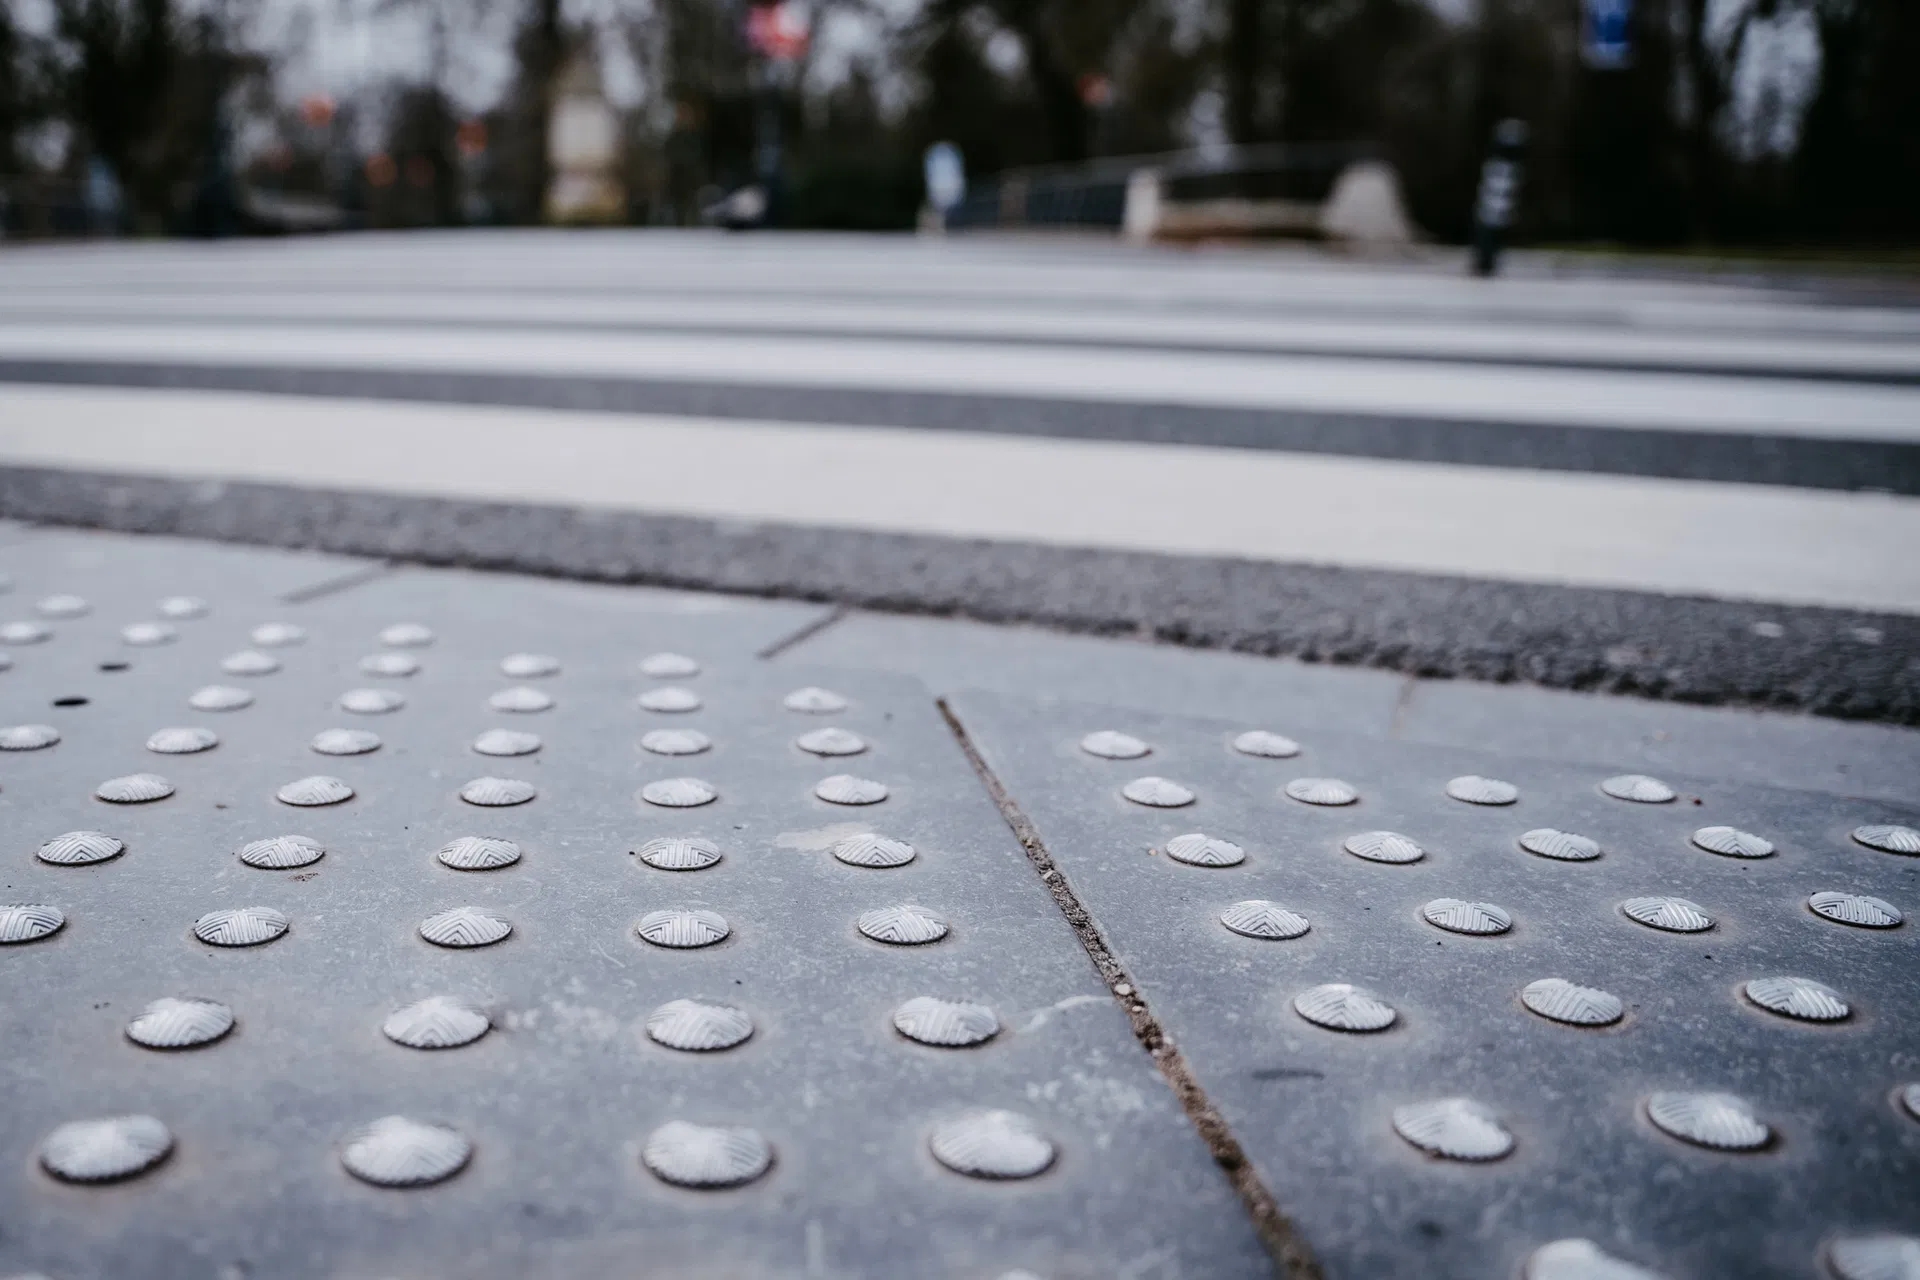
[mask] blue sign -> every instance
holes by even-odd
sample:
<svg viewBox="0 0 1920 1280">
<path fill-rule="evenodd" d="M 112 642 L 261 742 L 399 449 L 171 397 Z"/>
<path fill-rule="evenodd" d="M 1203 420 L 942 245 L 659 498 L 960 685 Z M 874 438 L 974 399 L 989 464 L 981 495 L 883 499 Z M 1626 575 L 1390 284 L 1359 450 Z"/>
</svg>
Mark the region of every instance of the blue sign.
<svg viewBox="0 0 1920 1280">
<path fill-rule="evenodd" d="M 1618 69 L 1629 65 L 1631 58 L 1630 25 L 1632 13 L 1632 0 L 1582 0 L 1582 59 L 1588 66 L 1600 69 Z"/>
</svg>

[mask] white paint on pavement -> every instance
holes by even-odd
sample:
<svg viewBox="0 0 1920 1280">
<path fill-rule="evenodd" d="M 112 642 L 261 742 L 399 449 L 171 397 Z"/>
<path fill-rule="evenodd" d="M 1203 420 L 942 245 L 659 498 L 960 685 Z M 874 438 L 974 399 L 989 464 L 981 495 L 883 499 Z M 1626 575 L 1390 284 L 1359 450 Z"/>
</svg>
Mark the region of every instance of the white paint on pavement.
<svg viewBox="0 0 1920 1280">
<path fill-rule="evenodd" d="M 1326 564 L 1920 613 L 1920 499 L 1785 488 L 1484 468 L 1240 450 L 952 433 L 215 393 L 0 386 L 0 459 L 9 463 L 591 507 L 1076 546 Z"/>
</svg>

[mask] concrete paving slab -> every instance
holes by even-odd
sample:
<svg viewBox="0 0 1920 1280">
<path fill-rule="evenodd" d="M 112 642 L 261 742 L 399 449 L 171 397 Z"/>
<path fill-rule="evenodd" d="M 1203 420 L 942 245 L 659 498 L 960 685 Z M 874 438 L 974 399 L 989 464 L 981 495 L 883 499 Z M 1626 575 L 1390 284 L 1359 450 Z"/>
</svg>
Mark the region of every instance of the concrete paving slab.
<svg viewBox="0 0 1920 1280">
<path fill-rule="evenodd" d="M 1378 670 L 1174 647 L 1125 639 L 1068 635 L 1029 628 L 854 612 L 787 651 L 782 660 L 902 672 L 943 693 L 969 688 L 1190 716 L 1248 719 L 1287 732 L 1318 730 L 1491 750 L 1505 754 L 1636 768 L 1667 769 L 1749 783 L 1895 799 L 1911 798 L 1920 774 L 1920 731 L 1807 716 L 1710 707 L 1474 681 L 1424 680 Z"/>
<path fill-rule="evenodd" d="M 57 724 L 57 746 L 0 754 L 0 901 L 56 907 L 65 924 L 46 938 L 0 947 L 8 999 L 0 1002 L 0 1272 L 95 1275 L 854 1276 L 1245 1276 L 1271 1269 L 1247 1215 L 1004 826 L 922 688 L 902 678 L 833 676 L 844 712 L 806 715 L 781 702 L 806 676 L 750 655 L 807 609 L 419 571 L 273 610 L 202 585 L 212 610 L 116 673 L 96 670 L 108 638 L 63 625 L 0 683 L 4 722 Z M 59 1125 L 126 1114 L 156 1117 L 172 1140 L 156 1166 L 106 1185 L 63 1182 L 42 1165 Z M 232 1010 L 233 1029 L 202 1047 L 152 1050 L 128 1024 L 161 998 L 211 1000 Z M 901 1005 L 921 995 L 981 1004 L 1000 1026 L 987 1044 L 936 1048 L 895 1030 Z M 140 617 L 161 589 L 146 561 L 110 557 L 88 581 L 96 630 Z M 858 931 L 861 914 L 908 903 L 939 913 L 950 932 L 925 946 L 893 946 Z M 743 1011 L 752 1034 L 734 1047 L 694 1053 L 659 1043 L 646 1026 L 675 999 L 720 1006 L 663 1035 L 725 1037 Z M 710 947 L 659 946 L 637 931 L 653 912 L 714 911 L 729 932 Z M 828 847 L 862 830 L 910 841 L 914 860 L 890 870 L 837 861 Z M 655 838 L 711 839 L 722 860 L 697 872 L 659 869 L 636 856 Z M 435 852 L 466 835 L 513 842 L 522 856 L 494 870 L 456 870 Z M 813 788 L 842 771 L 884 781 L 888 798 L 868 807 L 827 803 Z M 1046 1145 L 1003 1123 L 934 1146 L 940 1127 L 985 1107 L 1026 1116 Z M 868 750 L 843 760 L 796 749 L 796 736 L 831 724 L 860 735 Z M 143 772 L 162 775 L 173 793 L 147 803 L 105 803 L 95 788 Z M 251 947 L 209 944 L 275 918 L 207 919 L 246 907 L 285 913 L 285 932 Z M 703 778 L 719 798 L 681 809 L 644 798 L 650 783 Z M 213 730 L 211 750 L 163 755 L 146 744 L 166 726 Z M 538 735 L 540 750 L 513 758 L 478 754 L 477 737 L 498 729 Z M 372 731 L 381 745 L 362 755 L 322 754 L 308 743 L 327 730 Z M 356 686 L 400 693 L 405 705 L 382 715 L 349 713 L 336 700 Z M 705 751 L 674 757 L 638 745 L 662 727 L 705 734 Z M 305 808 L 289 784 L 318 775 L 346 783 L 350 800 Z M 188 705 L 195 688 L 245 686 L 253 705 L 220 713 Z M 130 1148 L 95 1134 L 62 1157 L 98 1171 Z M 119 856 L 88 864 L 86 839 L 35 852 L 60 834 L 90 830 L 125 844 Z M 695 657 L 698 674 L 647 679 L 638 663 L 656 650 Z M 515 649 L 554 656 L 556 674 L 507 676 L 498 664 Z M 647 926 L 664 942 L 696 941 L 713 919 L 695 914 Z M 489 699 L 519 685 L 553 698 L 546 711 L 501 711 Z M 667 686 L 692 691 L 697 710 L 646 711 L 636 698 Z M 461 1047 L 421 1050 L 391 1037 L 455 1038 L 477 1018 L 492 1029 Z M 221 660 L 250 647 L 280 664 L 271 674 L 233 675 Z M 289 843 L 238 856 L 252 841 L 304 835 L 326 850 L 316 861 Z M 465 1145 L 466 1163 L 443 1182 L 403 1189 L 366 1182 L 443 1174 Z M 729 1190 L 674 1186 L 650 1168 L 686 1179 L 754 1176 Z M 1028 1173 L 1040 1151 L 1052 1160 L 1033 1178 L 963 1176 L 948 1165 Z M 386 1125 L 357 1146 L 359 1128 L 394 1114 L 459 1136 Z M 452 999 L 398 1027 L 389 1018 L 433 996 Z M 754 1130 L 689 1138 L 674 1122 Z M 158 1019 L 177 1034 L 198 1024 L 177 1010 Z M 70 683 L 86 705 L 47 706 Z"/>
<path fill-rule="evenodd" d="M 1109 977 L 1143 999 L 1330 1275 L 1512 1276 L 1536 1248 L 1576 1237 L 1671 1280 L 1818 1275 L 1833 1241 L 1878 1231 L 1920 1231 L 1920 1214 L 1907 1190 L 1920 1179 L 1920 1119 L 1900 1099 L 1920 1073 L 1913 974 L 1920 959 L 1920 859 L 1873 850 L 1848 835 L 1860 823 L 1920 823 L 1920 807 L 1669 776 L 1678 795 L 1667 803 L 1632 803 L 1603 792 L 1604 769 L 1315 732 L 1293 759 L 1247 756 L 1230 744 L 1258 719 L 1200 720 L 965 692 L 949 705 L 1119 964 Z M 1358 985 L 1392 1009 L 1392 1024 L 1376 1032 L 1327 1029 L 1296 1011 L 1323 984 Z M 1690 899 L 1713 921 L 1702 933 L 1667 932 L 1635 922 L 1621 904 L 1655 894 Z M 1617 997 L 1618 1021 L 1579 1027 L 1538 1015 L 1522 999 L 1531 983 L 1556 978 L 1591 990 L 1559 997 L 1599 1018 Z M 1860 928 L 1817 915 L 1809 898 L 1824 891 L 1893 903 L 1907 920 L 1893 928 Z M 1690 1122 L 1719 1117 L 1707 1140 L 1732 1144 L 1744 1105 L 1767 1127 L 1762 1150 L 1712 1149 L 1671 1136 Z M 1524 851 L 1522 834 L 1545 827 L 1592 838 L 1601 856 L 1569 862 Z M 1343 842 L 1381 829 L 1409 836 L 1425 856 L 1398 864 L 1355 856 Z M 1129 803 L 1121 788 L 1144 774 L 1183 783 L 1195 798 L 1179 809 Z M 1281 791 L 1291 779 L 1344 779 L 1359 795 L 1344 807 L 1301 803 Z M 1834 1013 L 1821 988 L 1768 986 L 1767 979 L 1812 979 L 1837 992 L 1846 1016 L 1826 1023 L 1771 1013 L 1761 1002 L 1792 998 L 1803 1017 Z M 1079 744 L 1098 729 L 1136 736 L 1151 752 L 1135 759 L 1100 758 Z M 1724 825 L 1771 841 L 1771 857 L 1724 857 L 1699 846 L 1730 841 Z M 1496 790 L 1468 774 L 1517 787 L 1513 804 L 1464 803 L 1446 788 Z M 1304 919 L 1256 907 L 1235 933 L 1221 915 L 1244 902 L 1266 902 Z M 1737 1103 L 1661 1098 L 1665 1093 L 1735 1094 Z M 1340 993 L 1324 994 L 1357 1026 L 1361 1010 Z M 1227 849 L 1174 839 L 1190 832 L 1231 843 Z M 1424 1152 L 1396 1128 L 1461 1157 Z"/>
</svg>

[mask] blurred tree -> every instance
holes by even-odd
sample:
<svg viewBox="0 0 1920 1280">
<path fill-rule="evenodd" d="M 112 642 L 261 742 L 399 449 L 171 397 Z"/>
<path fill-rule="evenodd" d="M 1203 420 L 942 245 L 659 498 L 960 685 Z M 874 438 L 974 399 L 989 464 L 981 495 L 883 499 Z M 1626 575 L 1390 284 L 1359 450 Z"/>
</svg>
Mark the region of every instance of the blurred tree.
<svg viewBox="0 0 1920 1280">
<path fill-rule="evenodd" d="M 10 5 L 0 4 L 0 175 L 11 175 L 20 171 L 18 146 L 19 134 L 31 115 L 28 57 Z"/>
<path fill-rule="evenodd" d="M 1805 229 L 1826 237 L 1854 237 L 1885 243 L 1911 242 L 1920 231 L 1920 74 L 1920 7 L 1908 0 L 1803 0 L 1815 16 L 1822 52 L 1821 79 L 1803 125 L 1793 173 L 1793 196 Z"/>
<path fill-rule="evenodd" d="M 51 102 L 76 130 L 75 163 L 96 158 L 106 163 L 122 188 L 131 219 L 137 228 L 157 230 L 186 218 L 215 231 L 224 225 L 210 203 L 225 199 L 231 213 L 226 150 L 227 138 L 221 114 L 226 95 L 244 79 L 265 73 L 265 61 L 238 49 L 232 35 L 236 23 L 224 4 L 204 8 L 184 21 L 169 0 L 52 0 L 53 31 L 42 52 L 39 69 Z"/>
</svg>

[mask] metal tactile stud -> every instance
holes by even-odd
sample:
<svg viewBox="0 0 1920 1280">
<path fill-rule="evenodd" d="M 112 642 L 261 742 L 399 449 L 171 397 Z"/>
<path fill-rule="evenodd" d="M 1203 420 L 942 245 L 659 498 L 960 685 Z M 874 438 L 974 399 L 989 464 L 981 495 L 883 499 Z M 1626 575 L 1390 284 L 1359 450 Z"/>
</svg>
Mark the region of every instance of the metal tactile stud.
<svg viewBox="0 0 1920 1280">
<path fill-rule="evenodd" d="M 691 908 L 671 908 L 650 912 L 641 918 L 636 927 L 639 936 L 653 945 L 673 949 L 693 949 L 716 944 L 730 935 L 731 929 L 725 918 L 712 910 Z"/>
<path fill-rule="evenodd" d="M 229 686 L 212 685 L 200 688 L 190 695 L 188 701 L 190 707 L 198 711 L 217 712 L 240 710 L 252 705 L 255 697 L 251 692 Z"/>
<path fill-rule="evenodd" d="M 258 625 L 250 632 L 249 637 L 253 644 L 264 647 L 285 647 L 304 643 L 307 637 L 305 629 L 295 624 L 277 622 Z"/>
<path fill-rule="evenodd" d="M 177 637 L 177 630 L 168 623 L 151 621 L 130 624 L 123 627 L 120 633 L 123 642 L 132 647 L 153 647 L 173 642 Z"/>
<path fill-rule="evenodd" d="M 491 729 L 481 733 L 473 742 L 472 749 L 477 753 L 498 757 L 509 757 L 529 755 L 542 749 L 542 739 L 536 734 L 523 731 L 503 729 Z"/>
<path fill-rule="evenodd" d="M 643 749 L 655 754 L 674 756 L 701 754 L 712 748 L 712 740 L 701 731 L 692 729 L 656 729 L 644 734 L 639 742 Z"/>
<path fill-rule="evenodd" d="M 1754 979 L 1743 984 L 1743 992 L 1755 1005 L 1774 1013 L 1804 1021 L 1827 1022 L 1844 1020 L 1850 1015 L 1850 1008 L 1837 991 L 1817 981 L 1801 977 L 1779 976 Z"/>
<path fill-rule="evenodd" d="M 157 731 L 148 738 L 146 746 L 149 751 L 164 754 L 191 754 L 209 750 L 218 745 L 219 739 L 213 731 L 198 727 L 169 727 Z"/>
<path fill-rule="evenodd" d="M 32 942 L 48 937 L 62 928 L 67 920 L 59 909 L 41 904 L 0 904 L 0 946 Z"/>
<path fill-rule="evenodd" d="M 641 861 L 657 869 L 672 871 L 690 871 L 708 868 L 722 861 L 722 852 L 714 842 L 698 837 L 659 837 L 647 841 L 635 852 Z"/>
<path fill-rule="evenodd" d="M 692 690 L 678 686 L 664 686 L 641 693 L 636 701 L 643 710 L 659 713 L 686 713 L 700 709 L 703 704 L 700 695 Z"/>
<path fill-rule="evenodd" d="M 1920 1122 L 1920 1081 L 1905 1086 L 1899 1090 L 1900 1103 L 1910 1118 Z"/>
<path fill-rule="evenodd" d="M 1881 929 L 1897 927 L 1903 922 L 1903 916 L 1899 909 L 1879 898 L 1835 891 L 1820 891 L 1811 895 L 1808 901 L 1809 908 L 1822 917 L 1840 923 L 1868 928 Z"/>
<path fill-rule="evenodd" d="M 441 864 L 459 871 L 496 871 L 501 867 L 510 867 L 520 861 L 520 846 L 512 841 L 504 841 L 483 835 L 464 835 L 440 845 L 440 852 L 434 855 Z"/>
<path fill-rule="evenodd" d="M 434 1050 L 460 1047 L 477 1041 L 492 1029 L 491 1017 L 476 1005 L 447 996 L 433 996 L 396 1010 L 385 1019 L 381 1029 L 386 1038 L 406 1047 L 424 1050 Z"/>
<path fill-rule="evenodd" d="M 831 849 L 831 855 L 838 861 L 851 866 L 884 869 L 905 865 L 914 859 L 915 853 L 913 846 L 905 842 L 874 834 L 868 833 L 850 836 L 835 843 Z"/>
<path fill-rule="evenodd" d="M 1719 1092 L 1655 1092 L 1645 1103 L 1649 1120 L 1658 1128 L 1669 1135 L 1700 1146 L 1727 1151 L 1755 1150 L 1767 1144 L 1771 1137 L 1770 1128 L 1757 1118 L 1749 1104 L 1737 1096 Z"/>
<path fill-rule="evenodd" d="M 813 788 L 814 795 L 824 801 L 838 805 L 861 806 L 879 803 L 888 798 L 889 790 L 884 783 L 847 774 L 836 774 L 823 779 Z"/>
<path fill-rule="evenodd" d="M 351 1133 L 343 1146 L 340 1160 L 348 1172 L 368 1183 L 393 1188 L 422 1186 L 440 1182 L 460 1171 L 471 1159 L 473 1148 L 470 1140 L 452 1128 L 420 1122 L 396 1115 L 380 1118 Z"/>
<path fill-rule="evenodd" d="M 1525 832 L 1518 841 L 1522 849 L 1537 856 L 1564 861 L 1586 861 L 1600 858 L 1602 851 L 1600 845 L 1589 837 L 1552 828 L 1537 828 Z"/>
<path fill-rule="evenodd" d="M 163 617 L 174 620 L 189 620 L 206 616 L 210 607 L 207 601 L 199 597 L 187 595 L 167 596 L 158 601 L 156 607 Z"/>
<path fill-rule="evenodd" d="M 511 654 L 501 660 L 499 667 L 502 674 L 514 679 L 527 679 L 547 677 L 558 674 L 561 668 L 559 660 L 548 655 L 522 652 Z"/>
<path fill-rule="evenodd" d="M 1647 775 L 1625 774 L 1607 778 L 1601 782 L 1600 789 L 1606 794 L 1615 798 L 1640 803 L 1667 803 L 1676 799 L 1677 793 L 1665 782 Z"/>
<path fill-rule="evenodd" d="M 1267 940 L 1286 940 L 1303 936 L 1311 927 L 1306 917 L 1269 900 L 1244 900 L 1231 905 L 1218 916 L 1222 925 L 1232 932 L 1246 937 Z"/>
<path fill-rule="evenodd" d="M 1920 830 L 1907 826 L 1895 824 L 1867 824 L 1852 829 L 1851 836 L 1856 842 L 1879 851 L 1910 856 L 1920 855 Z"/>
<path fill-rule="evenodd" d="M 1517 801 L 1519 794 L 1518 788 L 1513 783 L 1477 775 L 1464 775 L 1450 779 L 1445 788 L 1446 794 L 1453 799 L 1477 805 L 1496 806 L 1511 805 Z"/>
<path fill-rule="evenodd" d="M 1409 837 L 1395 832 L 1381 830 L 1356 833 L 1346 838 L 1342 846 L 1348 853 L 1369 861 L 1391 864 L 1406 864 L 1421 860 L 1425 855 L 1423 848 Z"/>
<path fill-rule="evenodd" d="M 402 678 L 417 674 L 421 668 L 419 660 L 405 652 L 382 652 L 365 656 L 358 662 L 358 668 L 363 674 L 384 678 Z"/>
<path fill-rule="evenodd" d="M 1426 903 L 1421 910 L 1422 917 L 1429 923 L 1447 931 L 1469 935 L 1492 935 L 1506 932 L 1512 927 L 1511 915 L 1502 908 L 1489 903 L 1471 902 L 1450 898 L 1439 898 Z"/>
<path fill-rule="evenodd" d="M 40 623 L 32 621 L 16 621 L 0 625 L 0 642 L 17 645 L 34 644 L 44 642 L 52 636 L 51 629 Z"/>
<path fill-rule="evenodd" d="M 150 1003 L 126 1025 L 125 1034 L 132 1041 L 146 1048 L 166 1050 L 203 1046 L 223 1038 L 235 1025 L 234 1013 L 226 1004 L 207 999 L 163 997 Z"/>
<path fill-rule="evenodd" d="M 248 907 L 213 911 L 201 916 L 194 925 L 193 932 L 198 939 L 210 945 L 226 947 L 244 947 L 269 943 L 283 936 L 290 926 L 289 918 L 278 910 L 262 907 Z"/>
<path fill-rule="evenodd" d="M 1573 1026 L 1605 1026 L 1619 1021 L 1624 1016 L 1624 1005 L 1619 998 L 1603 990 L 1578 985 L 1559 978 L 1545 978 L 1530 983 L 1522 990 L 1521 999 L 1526 1008 L 1543 1018 Z"/>
<path fill-rule="evenodd" d="M 528 714 L 546 711 L 554 706 L 554 698 L 538 689 L 522 685 L 499 691 L 489 696 L 488 705 L 494 710 L 511 713 Z"/>
<path fill-rule="evenodd" d="M 662 807 L 677 808 L 697 807 L 713 802 L 718 796 L 717 789 L 700 779 L 689 777 L 678 777 L 650 782 L 641 787 L 640 796 L 647 803 Z"/>
<path fill-rule="evenodd" d="M 125 1115 L 116 1117 L 70 1122 L 57 1127 L 42 1143 L 39 1154 L 40 1163 L 51 1174 L 65 1181 L 80 1183 L 100 1183 L 131 1177 L 155 1166 L 172 1150 L 174 1140 L 168 1128 L 158 1119 L 145 1115 Z"/>
<path fill-rule="evenodd" d="M 1718 825 L 1699 828 L 1691 836 L 1692 843 L 1703 850 L 1723 856 L 1750 859 L 1765 858 L 1774 854 L 1775 846 L 1763 837 L 1730 826 Z"/>
<path fill-rule="evenodd" d="M 56 619 L 70 619 L 87 615 L 91 610 L 91 605 L 84 598 L 70 594 L 57 594 L 44 597 L 36 603 L 36 610 L 45 617 Z"/>
<path fill-rule="evenodd" d="M 1839 1280 L 1920 1280 L 1920 1239 L 1889 1234 L 1845 1237 L 1830 1242 L 1826 1251 L 1828 1265 Z"/>
<path fill-rule="evenodd" d="M 0 671 L 4 671 L 11 670 L 14 664 L 10 655 L 0 652 Z"/>
<path fill-rule="evenodd" d="M 824 727 L 801 735 L 795 739 L 795 747 L 821 757 L 840 757 L 860 754 L 868 750 L 868 742 L 857 733 L 839 727 Z"/>
<path fill-rule="evenodd" d="M 1205 867 L 1228 867 L 1243 863 L 1246 857 L 1244 849 L 1233 842 L 1199 833 L 1188 833 L 1171 838 L 1166 842 L 1165 851 L 1172 860 L 1190 865 Z"/>
<path fill-rule="evenodd" d="M 805 686 L 786 695 L 781 704 L 789 710 L 811 714 L 833 714 L 846 710 L 849 704 L 845 698 L 835 692 L 816 686 Z"/>
<path fill-rule="evenodd" d="M 136 773 L 108 779 L 96 786 L 94 793 L 98 799 L 117 804 L 133 804 L 148 803 L 172 796 L 175 791 L 173 784 L 159 775 L 150 773 Z"/>
<path fill-rule="evenodd" d="M 931 1046 L 951 1048 L 978 1045 L 994 1037 L 1000 1030 L 1000 1021 L 989 1006 L 972 1002 L 949 1000 L 928 996 L 918 996 L 908 1000 L 896 1009 L 892 1020 L 896 1030 L 911 1040 Z"/>
<path fill-rule="evenodd" d="M 1054 1145 L 1028 1117 L 1009 1111 L 993 1109 L 967 1112 L 936 1124 L 929 1137 L 929 1149 L 936 1160 L 951 1170 L 969 1176 L 988 1179 L 1019 1179 L 1038 1175 L 1050 1167 L 1058 1154 Z"/>
<path fill-rule="evenodd" d="M 743 1185 L 759 1178 L 771 1167 L 774 1152 L 765 1138 L 756 1130 L 744 1127 L 721 1127 L 697 1125 L 682 1121 L 670 1121 L 651 1132 L 642 1148 L 641 1161 L 655 1176 L 672 1185 L 703 1190 L 720 1189 Z"/>
<path fill-rule="evenodd" d="M 1177 808 L 1193 803 L 1196 797 L 1194 791 L 1179 783 L 1162 777 L 1149 775 L 1131 780 L 1121 788 L 1121 795 L 1131 802 L 1145 806 L 1159 808 Z"/>
<path fill-rule="evenodd" d="M 522 856 L 522 851 L 515 841 L 494 837 L 462 836 L 449 842 L 436 852 L 436 858 L 442 864 L 452 869 L 464 871 L 482 871 L 499 869 L 517 863 Z"/>
<path fill-rule="evenodd" d="M 335 728 L 321 731 L 310 740 L 310 748 L 318 753 L 334 756 L 345 756 L 367 754 L 380 748 L 382 741 L 376 733 L 362 729 Z"/>
<path fill-rule="evenodd" d="M 1296 741 L 1283 735 L 1265 730 L 1249 730 L 1233 738 L 1232 747 L 1242 754 L 1265 758 L 1290 758 L 1299 755 L 1302 748 Z"/>
<path fill-rule="evenodd" d="M 1395 1107 L 1392 1116 L 1393 1129 L 1408 1143 L 1432 1155 L 1460 1161 L 1486 1161 L 1500 1158 L 1510 1153 L 1515 1144 L 1513 1138 L 1490 1109 L 1467 1098 L 1453 1097 Z"/>
<path fill-rule="evenodd" d="M 47 841 L 35 852 L 39 860 L 53 865 L 74 866 L 96 864 L 119 856 L 125 849 L 124 843 L 111 835 L 95 831 L 75 831 L 58 835 Z"/>
<path fill-rule="evenodd" d="M 1101 730 L 1087 733 L 1080 741 L 1079 746 L 1084 752 L 1101 758 L 1121 760 L 1139 758 L 1150 753 L 1151 747 L 1144 741 L 1132 735 L 1113 730 Z"/>
<path fill-rule="evenodd" d="M 1395 1022 L 1397 1015 L 1393 1008 L 1370 991 L 1346 983 L 1330 983 L 1313 987 L 1299 993 L 1292 1002 L 1295 1010 L 1302 1018 L 1324 1028 L 1346 1032 L 1376 1032 L 1386 1029 Z"/>
<path fill-rule="evenodd" d="M 436 637 L 430 627 L 417 623 L 397 623 L 382 629 L 378 635 L 378 642 L 385 646 L 399 648 L 411 648 L 430 646 Z"/>
<path fill-rule="evenodd" d="M 1530 1254 L 1522 1269 L 1522 1280 L 1663 1280 L 1658 1273 L 1609 1255 L 1591 1241 L 1583 1238 L 1568 1238 L 1554 1241 L 1540 1247 Z"/>
<path fill-rule="evenodd" d="M 1713 919 L 1698 905 L 1688 900 L 1673 896 L 1657 895 L 1632 898 L 1621 902 L 1620 909 L 1628 918 L 1649 927 L 1669 932 L 1688 933 L 1700 932 L 1713 927 Z"/>
<path fill-rule="evenodd" d="M 288 645 L 305 645 L 307 641 L 307 629 L 296 626 L 290 622 L 265 622 L 248 632 L 248 639 L 263 649 L 283 649 Z"/>
<path fill-rule="evenodd" d="M 422 938 L 438 946 L 456 949 L 477 948 L 495 944 L 510 936 L 513 928 L 509 921 L 474 907 L 459 907 L 430 916 L 421 922 L 418 931 Z"/>
<path fill-rule="evenodd" d="M 1284 794 L 1297 801 L 1318 806 L 1342 806 L 1355 803 L 1359 797 L 1357 790 L 1347 783 L 1338 779 L 1305 777 L 1289 781 L 1284 788 Z"/>
<path fill-rule="evenodd" d="M 701 671 L 699 663 L 691 657 L 673 652 L 659 652 L 642 659 L 639 665 L 640 672 L 649 678 L 660 679 L 682 679 L 696 677 Z"/>
<path fill-rule="evenodd" d="M 236 850 L 236 857 L 247 866 L 269 870 L 286 870 L 306 866 L 318 861 L 325 855 L 326 849 L 319 842 L 303 835 L 282 835 L 249 842 Z"/>
<path fill-rule="evenodd" d="M 261 676 L 271 674 L 280 670 L 281 663 L 271 656 L 256 650 L 243 650 L 229 655 L 220 662 L 223 673 L 239 676 Z"/>
<path fill-rule="evenodd" d="M 689 1052 L 712 1052 L 735 1047 L 750 1038 L 754 1029 L 750 1015 L 735 1006 L 677 998 L 654 1009 L 645 1020 L 645 1031 L 649 1038 L 666 1047 Z"/>
<path fill-rule="evenodd" d="M 342 779 L 326 775 L 311 775 L 285 784 L 277 790 L 276 797 L 280 802 L 301 807 L 316 807 L 341 803 L 355 796 L 354 789 Z"/>
<path fill-rule="evenodd" d="M 24 724 L 0 727 L 0 751 L 22 751 L 43 749 L 57 744 L 61 739 L 60 733 L 52 726 L 41 724 Z"/>
<path fill-rule="evenodd" d="M 900 905 L 868 910 L 858 917 L 856 927 L 862 935 L 875 941 L 892 945 L 907 946 L 923 945 L 941 940 L 949 934 L 948 922 L 932 911 L 914 905 Z"/>
<path fill-rule="evenodd" d="M 460 789 L 460 798 L 468 804 L 490 807 L 503 807 L 527 803 L 536 797 L 537 791 L 533 784 L 523 780 L 488 776 L 471 780 Z"/>
</svg>

